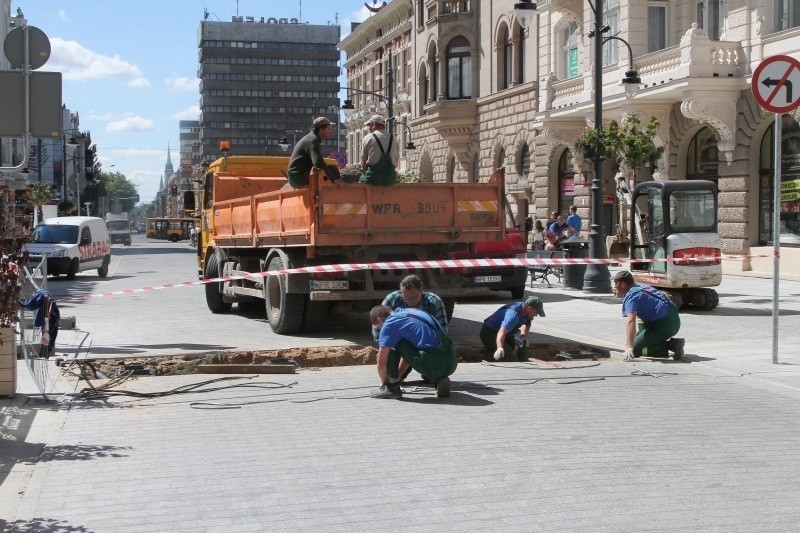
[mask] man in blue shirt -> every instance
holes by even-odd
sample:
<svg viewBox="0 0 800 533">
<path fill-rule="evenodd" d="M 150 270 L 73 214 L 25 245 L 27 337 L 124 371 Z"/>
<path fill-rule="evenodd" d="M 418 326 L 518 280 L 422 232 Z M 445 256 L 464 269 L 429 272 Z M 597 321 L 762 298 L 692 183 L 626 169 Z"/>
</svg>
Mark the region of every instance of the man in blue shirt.
<svg viewBox="0 0 800 533">
<path fill-rule="evenodd" d="M 569 208 L 570 215 L 566 218 L 566 223 L 569 227 L 570 236 L 575 236 L 579 237 L 581 232 L 582 226 L 582 221 L 581 217 L 577 213 L 577 206 L 571 205 Z"/>
<path fill-rule="evenodd" d="M 377 371 L 382 384 L 380 389 L 370 395 L 374 398 L 402 398 L 402 391 L 400 387 L 399 366 L 402 359 L 419 373 L 432 379 L 436 385 L 437 397 L 446 397 L 450 395 L 450 381 L 448 377 L 454 372 L 457 366 L 457 356 L 452 342 L 438 323 L 426 312 L 414 309 L 402 309 L 396 312 L 386 306 L 380 305 L 373 308 L 370 313 L 371 324 L 380 330 L 377 360 Z"/>
<path fill-rule="evenodd" d="M 622 299 L 622 315 L 627 318 L 626 325 L 626 346 L 624 361 L 631 361 L 635 357 L 645 356 L 656 357 L 667 357 L 672 350 L 674 359 L 678 360 L 683 356 L 685 340 L 673 336 L 680 330 L 680 320 L 677 308 L 664 293 L 648 285 L 636 284 L 631 273 L 624 270 L 617 273 L 613 278 L 615 294 Z M 640 321 L 639 329 L 637 334 L 637 317 Z"/>
<path fill-rule="evenodd" d="M 544 317 L 543 302 L 537 297 L 531 296 L 524 301 L 506 305 L 497 310 L 485 320 L 480 331 L 480 337 L 483 344 L 495 360 L 511 360 L 514 353 L 515 344 L 514 339 L 518 333 L 523 347 L 527 345 L 527 337 L 530 331 L 532 319 L 537 316 Z"/>
</svg>

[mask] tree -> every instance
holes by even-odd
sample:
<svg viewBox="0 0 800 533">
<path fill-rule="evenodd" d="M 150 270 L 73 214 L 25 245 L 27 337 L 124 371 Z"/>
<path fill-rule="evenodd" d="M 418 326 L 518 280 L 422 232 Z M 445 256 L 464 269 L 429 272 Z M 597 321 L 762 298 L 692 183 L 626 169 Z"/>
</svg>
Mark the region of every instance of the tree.
<svg viewBox="0 0 800 533">
<path fill-rule="evenodd" d="M 34 211 L 34 225 L 38 224 L 41 206 L 51 203 L 53 191 L 51 185 L 46 183 L 37 182 L 29 185 L 25 193 L 25 200 L 27 204 L 33 207 Z"/>
<path fill-rule="evenodd" d="M 129 181 L 124 174 L 117 172 L 102 173 L 103 182 L 105 187 L 105 192 L 115 208 L 116 206 L 119 212 L 130 212 L 136 203 L 135 198 L 139 196 L 136 185 Z M 115 206 L 113 202 L 119 202 Z M 124 201 L 119 199 L 125 198 Z"/>
</svg>

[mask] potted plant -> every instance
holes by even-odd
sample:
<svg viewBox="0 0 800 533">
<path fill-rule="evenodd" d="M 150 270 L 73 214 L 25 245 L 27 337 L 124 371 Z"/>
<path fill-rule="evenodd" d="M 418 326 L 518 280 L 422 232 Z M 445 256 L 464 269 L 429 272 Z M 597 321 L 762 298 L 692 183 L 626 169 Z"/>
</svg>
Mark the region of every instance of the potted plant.
<svg viewBox="0 0 800 533">
<path fill-rule="evenodd" d="M 575 148 L 583 151 L 585 159 L 592 160 L 598 157 L 611 157 L 624 167 L 633 172 L 640 167 L 646 164 L 654 165 L 660 159 L 664 152 L 664 147 L 656 147 L 653 142 L 660 123 L 655 117 L 651 117 L 648 123 L 643 126 L 637 114 L 630 114 L 621 127 L 616 121 L 612 121 L 599 129 L 591 128 L 585 128 L 575 142 Z"/>
</svg>

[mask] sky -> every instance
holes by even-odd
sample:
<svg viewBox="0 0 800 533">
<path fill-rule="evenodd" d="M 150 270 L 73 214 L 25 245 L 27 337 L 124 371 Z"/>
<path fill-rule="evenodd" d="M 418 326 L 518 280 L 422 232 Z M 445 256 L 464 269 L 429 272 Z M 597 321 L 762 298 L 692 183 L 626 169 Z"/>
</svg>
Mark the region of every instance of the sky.
<svg viewBox="0 0 800 533">
<path fill-rule="evenodd" d="M 62 71 L 63 102 L 71 111 L 79 114 L 81 131 L 89 131 L 104 172 L 121 172 L 136 186 L 142 202 L 151 202 L 157 193 L 164 171 L 169 146 L 174 169 L 179 167 L 179 120 L 199 120 L 199 96 L 197 31 L 206 9 L 210 20 L 230 21 L 232 16 L 295 18 L 310 24 L 335 24 L 337 17 L 344 37 L 350 32 L 350 23 L 364 21 L 370 14 L 363 1 L 353 0 L 163 0 L 83 0 L 79 2 L 59 0 L 11 0 L 11 14 L 20 8 L 29 24 L 43 31 L 51 42 L 51 57 L 39 71 Z M 372 8 L 374 0 L 365 2 Z"/>
</svg>

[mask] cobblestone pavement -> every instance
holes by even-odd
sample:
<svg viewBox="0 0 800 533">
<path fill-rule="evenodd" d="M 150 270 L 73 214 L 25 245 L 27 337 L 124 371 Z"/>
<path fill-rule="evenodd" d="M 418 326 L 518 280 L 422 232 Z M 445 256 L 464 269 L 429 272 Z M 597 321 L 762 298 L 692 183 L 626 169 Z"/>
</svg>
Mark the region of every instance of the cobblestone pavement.
<svg viewBox="0 0 800 533">
<path fill-rule="evenodd" d="M 800 517 L 800 454 L 794 425 L 800 416 L 800 369 L 795 331 L 800 313 L 800 283 L 785 286 L 781 365 L 771 365 L 769 301 L 769 282 L 737 278 L 738 284 L 720 288 L 725 304 L 718 315 L 683 314 L 688 353 L 685 361 L 645 359 L 625 364 L 615 350 L 610 360 L 548 363 L 461 364 L 454 375 L 451 398 L 437 401 L 431 389 L 410 383 L 402 400 L 374 400 L 367 396 L 377 381 L 373 367 L 344 367 L 217 382 L 207 387 L 238 386 L 219 390 L 142 399 L 118 395 L 105 400 L 83 401 L 70 393 L 85 385 L 62 375 L 55 384 L 57 401 L 45 403 L 23 394 L 2 405 L 0 520 L 6 530 L 83 532 L 216 531 L 795 531 Z M 592 340 L 618 351 L 623 327 L 615 304 L 539 288 L 548 314 L 533 325 L 541 339 L 563 336 L 572 319 L 571 339 Z M 140 392 L 162 392 L 214 378 L 196 375 L 130 380 L 118 388 Z M 468 336 L 469 318 L 480 311 L 474 303 L 458 304 L 455 332 Z"/>
</svg>

